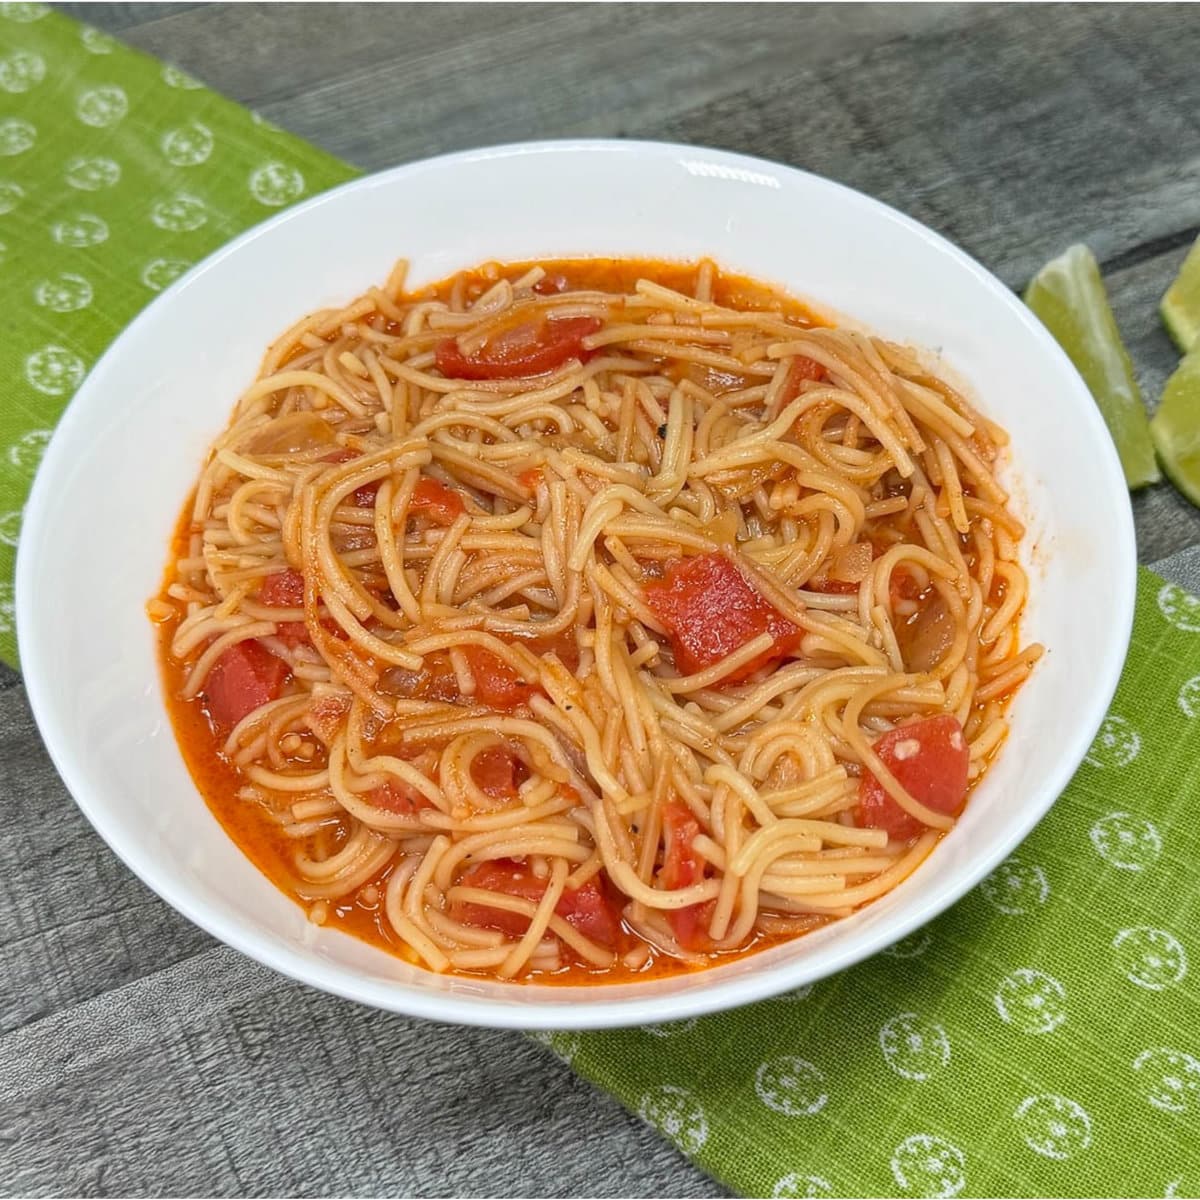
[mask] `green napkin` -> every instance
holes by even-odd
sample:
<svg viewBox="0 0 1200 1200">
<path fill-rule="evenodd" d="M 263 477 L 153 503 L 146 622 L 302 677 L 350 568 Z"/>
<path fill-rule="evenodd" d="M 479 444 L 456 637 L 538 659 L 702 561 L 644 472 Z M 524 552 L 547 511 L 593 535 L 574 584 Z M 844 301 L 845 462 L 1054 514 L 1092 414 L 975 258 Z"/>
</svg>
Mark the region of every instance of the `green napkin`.
<svg viewBox="0 0 1200 1200">
<path fill-rule="evenodd" d="M 12 578 L 23 504 L 50 431 L 88 370 L 125 325 L 171 281 L 231 238 L 285 206 L 354 176 L 354 169 L 274 126 L 181 73 L 39 4 L 0 3 L 0 289 L 7 313 L 0 354 L 0 659 L 16 663 Z"/>
<path fill-rule="evenodd" d="M 811 988 L 729 1014 L 640 1030 L 543 1036 L 578 1072 L 614 1093 L 702 1166 L 741 1194 L 770 1196 L 887 1195 L 1200 1196 L 1200 837 L 1195 816 L 1200 783 L 1200 602 L 1143 570 L 1133 649 L 1111 714 L 1072 786 L 1019 852 L 949 913 L 877 958 Z M 25 493 L 50 429 L 85 372 L 124 324 L 174 276 L 236 233 L 289 202 L 352 176 L 352 170 L 164 66 L 34 4 L 0 4 L 0 273 L 11 312 L 0 352 L 0 654 L 12 661 L 11 567 Z"/>
<path fill-rule="evenodd" d="M 1131 652 L 1113 706 L 1079 773 L 1044 821 L 1012 857 L 944 916 L 870 961 L 800 991 L 730 1013 L 638 1030 L 541 1035 L 579 1073 L 614 1093 L 703 1167 L 741 1193 L 758 1196 L 1200 1196 L 1200 601 L 1142 569 Z"/>
</svg>

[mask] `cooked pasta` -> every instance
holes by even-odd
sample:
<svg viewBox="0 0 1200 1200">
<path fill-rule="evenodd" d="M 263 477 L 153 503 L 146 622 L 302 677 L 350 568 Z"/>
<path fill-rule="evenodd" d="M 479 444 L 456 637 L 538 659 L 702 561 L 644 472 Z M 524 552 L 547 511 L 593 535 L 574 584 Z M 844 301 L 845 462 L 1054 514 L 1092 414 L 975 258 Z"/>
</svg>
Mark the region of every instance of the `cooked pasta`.
<svg viewBox="0 0 1200 1200">
<path fill-rule="evenodd" d="M 930 855 L 1005 737 L 1005 707 L 1042 652 L 1018 639 L 1027 580 L 1017 558 L 1023 532 L 995 472 L 1007 438 L 911 348 L 819 321 L 790 298 L 715 268 L 634 261 L 583 260 L 474 269 L 435 287 L 406 292 L 404 267 L 343 309 L 312 314 L 280 336 L 208 454 L 180 527 L 162 592 L 152 603 L 176 728 L 199 787 L 238 843 L 320 923 L 348 929 L 430 968 L 516 979 L 610 979 L 703 966 L 846 916 L 897 886 Z"/>
</svg>

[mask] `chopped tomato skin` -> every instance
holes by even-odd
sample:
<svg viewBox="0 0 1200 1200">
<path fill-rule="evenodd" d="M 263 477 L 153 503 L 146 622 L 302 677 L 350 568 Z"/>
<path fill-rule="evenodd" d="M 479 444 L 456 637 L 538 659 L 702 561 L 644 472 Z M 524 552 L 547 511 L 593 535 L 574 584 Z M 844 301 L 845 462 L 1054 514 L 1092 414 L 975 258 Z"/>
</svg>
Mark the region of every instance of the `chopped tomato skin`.
<svg viewBox="0 0 1200 1200">
<path fill-rule="evenodd" d="M 669 631 L 677 669 L 684 674 L 693 674 L 721 660 L 764 632 L 773 637 L 774 645 L 724 679 L 730 683 L 742 680 L 760 668 L 788 654 L 800 644 L 802 632 L 751 586 L 731 560 L 718 552 L 680 559 L 668 566 L 664 580 L 647 582 L 643 589 L 647 604 Z"/>
<path fill-rule="evenodd" d="M 224 651 L 211 668 L 203 688 L 211 718 L 221 726 L 233 726 L 254 710 L 279 697 L 290 671 L 286 663 L 268 651 L 256 640 L 247 640 L 235 644 Z"/>
<path fill-rule="evenodd" d="M 497 333 L 470 355 L 463 355 L 454 337 L 438 342 L 435 353 L 436 365 L 445 377 L 453 379 L 480 380 L 523 377 L 541 375 L 557 368 L 573 358 L 584 358 L 583 339 L 601 328 L 602 322 L 596 317 L 544 318 L 519 324 Z"/>
<path fill-rule="evenodd" d="M 491 708 L 503 710 L 511 709 L 528 702 L 537 689 L 519 677 L 507 663 L 486 649 L 472 645 L 463 645 L 461 650 L 470 668 L 475 681 L 474 700 Z"/>
<path fill-rule="evenodd" d="M 565 890 L 556 905 L 555 912 L 587 938 L 610 948 L 615 947 L 621 935 L 620 917 L 597 877 L 593 877 L 577 889 Z M 544 894 L 548 881 L 535 877 L 529 867 L 510 859 L 484 861 L 467 868 L 458 880 L 460 885 L 515 896 L 536 904 Z M 512 937 L 519 937 L 529 929 L 529 918 L 525 914 L 512 912 L 481 903 L 456 901 L 450 904 L 450 915 L 456 920 L 476 927 L 496 929 Z"/>
<path fill-rule="evenodd" d="M 424 516 L 436 524 L 447 526 L 466 511 L 464 500 L 461 494 L 437 480 L 423 476 L 416 485 L 409 502 L 409 513 Z"/>
<path fill-rule="evenodd" d="M 873 748 L 884 764 L 911 795 L 931 810 L 956 818 L 965 806 L 968 780 L 969 750 L 960 722 L 953 715 L 940 715 L 898 727 L 879 738 Z M 895 840 L 910 840 L 923 832 L 927 827 L 908 813 L 890 796 L 874 776 L 867 772 L 861 778 L 856 819 L 860 826 L 883 829 Z"/>
<path fill-rule="evenodd" d="M 503 745 L 491 745 L 482 750 L 472 758 L 470 772 L 473 782 L 490 798 L 498 800 L 517 800 L 519 785 L 528 774 L 521 762 L 509 748 Z"/>
<path fill-rule="evenodd" d="M 272 607 L 299 608 L 304 605 L 304 580 L 301 573 L 291 568 L 269 574 L 262 582 L 258 596 L 260 603 Z"/>
</svg>

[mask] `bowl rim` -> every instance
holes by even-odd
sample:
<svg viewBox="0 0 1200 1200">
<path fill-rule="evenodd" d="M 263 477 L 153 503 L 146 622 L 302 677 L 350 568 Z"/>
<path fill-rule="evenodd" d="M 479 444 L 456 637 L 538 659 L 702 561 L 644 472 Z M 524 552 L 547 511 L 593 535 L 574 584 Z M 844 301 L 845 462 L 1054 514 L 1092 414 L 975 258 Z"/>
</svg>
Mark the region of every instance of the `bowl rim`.
<svg viewBox="0 0 1200 1200">
<path fill-rule="evenodd" d="M 1136 544 L 1132 510 L 1116 451 L 1097 407 L 1077 415 L 1101 435 L 1102 472 L 1123 497 L 1119 527 L 1110 531 L 1117 546 L 1113 557 L 1126 568 L 1113 583 L 1116 621 L 1099 657 L 1081 718 L 1041 788 L 1037 804 L 1026 804 L 1006 834 L 973 855 L 959 882 L 897 914 L 894 920 L 847 945 L 833 940 L 823 951 L 819 970 L 806 969 L 803 958 L 732 977 L 689 992 L 605 1000 L 606 985 L 595 986 L 595 998 L 567 1005 L 541 1003 L 538 993 L 562 991 L 558 985 L 515 984 L 512 1001 L 416 989 L 398 981 L 385 988 L 355 976 L 352 968 L 331 962 L 304 948 L 277 944 L 242 922 L 211 910 L 176 873 L 160 869 L 151 853 L 122 837 L 89 777 L 81 753 L 56 724 L 48 672 L 43 658 L 32 547 L 45 533 L 47 498 L 65 463 L 59 463 L 69 433 L 84 417 L 88 397 L 122 358 L 124 342 L 170 307 L 176 294 L 243 248 L 314 209 L 337 204 L 340 196 L 453 166 L 525 155 L 554 154 L 698 155 L 738 171 L 785 173 L 832 190 L 857 211 L 875 210 L 963 268 L 979 286 L 1017 317 L 1025 332 L 1088 394 L 1084 380 L 1046 329 L 1005 284 L 961 248 L 907 214 L 859 190 L 798 167 L 722 149 L 652 140 L 569 138 L 499 144 L 428 157 L 363 175 L 278 212 L 219 247 L 159 294 L 121 330 L 93 366 L 58 420 L 29 493 L 15 571 L 16 628 L 26 693 L 43 742 L 72 799 L 112 851 L 153 892 L 213 937 L 289 978 L 350 1000 L 410 1016 L 476 1026 L 533 1030 L 610 1028 L 689 1018 L 742 1006 L 841 971 L 913 933 L 958 901 L 1003 860 L 1045 816 L 1077 770 L 1105 716 L 1117 687 L 1131 638 L 1137 587 Z"/>
</svg>

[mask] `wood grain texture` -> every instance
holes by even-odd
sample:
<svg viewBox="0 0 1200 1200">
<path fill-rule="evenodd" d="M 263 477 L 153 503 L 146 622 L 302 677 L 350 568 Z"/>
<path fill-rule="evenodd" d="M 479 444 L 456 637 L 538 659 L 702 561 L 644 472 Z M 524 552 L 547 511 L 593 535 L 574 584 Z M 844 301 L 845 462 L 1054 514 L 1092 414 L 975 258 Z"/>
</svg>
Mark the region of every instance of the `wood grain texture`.
<svg viewBox="0 0 1200 1200">
<path fill-rule="evenodd" d="M 1156 304 L 1200 224 L 1200 20 L 1189 6 L 757 5 L 244 5 L 237 4 L 64 4 L 63 9 L 182 67 L 224 93 L 367 170 L 467 146 L 539 137 L 592 136 L 662 137 L 744 151 L 814 170 L 878 196 L 945 233 L 1018 289 L 1041 263 L 1077 239 L 1089 242 L 1104 264 L 1115 310 L 1151 406 L 1177 358 L 1157 319 Z M 149 893 L 102 844 L 72 804 L 39 742 L 18 676 L 0 669 L 0 1068 L 0 1194 L 112 1194 L 725 1195 L 662 1140 L 521 1036 L 423 1024 L 360 1008 L 288 982 L 219 946 Z M 1165 485 L 1138 494 L 1134 504 L 1143 561 L 1200 543 L 1200 515 Z"/>
</svg>

